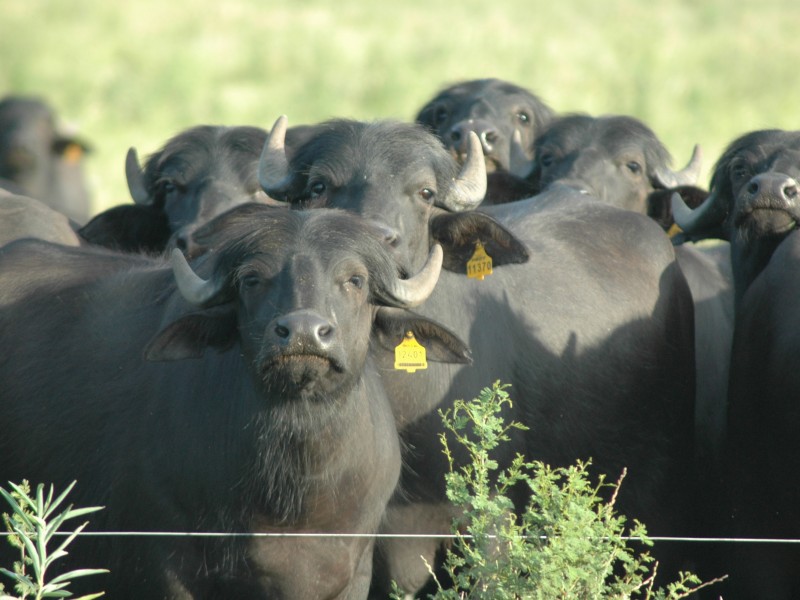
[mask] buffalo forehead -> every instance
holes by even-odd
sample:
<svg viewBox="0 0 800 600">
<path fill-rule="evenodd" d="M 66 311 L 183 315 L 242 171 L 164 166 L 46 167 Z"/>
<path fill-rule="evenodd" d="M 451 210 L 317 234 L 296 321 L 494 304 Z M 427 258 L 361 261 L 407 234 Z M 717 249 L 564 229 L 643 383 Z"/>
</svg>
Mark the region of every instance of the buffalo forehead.
<svg viewBox="0 0 800 600">
<path fill-rule="evenodd" d="M 800 149 L 790 148 L 780 148 L 774 153 L 771 161 L 770 170 L 783 173 L 790 175 L 796 175 L 800 169 Z"/>
</svg>

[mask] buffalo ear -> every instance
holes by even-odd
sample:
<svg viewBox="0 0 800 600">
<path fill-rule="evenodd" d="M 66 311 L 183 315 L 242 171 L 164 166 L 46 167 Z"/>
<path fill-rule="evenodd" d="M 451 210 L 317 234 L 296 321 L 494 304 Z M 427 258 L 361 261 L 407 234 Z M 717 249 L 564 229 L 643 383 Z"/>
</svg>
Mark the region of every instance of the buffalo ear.
<svg viewBox="0 0 800 600">
<path fill-rule="evenodd" d="M 483 206 L 501 204 L 507 203 L 529 198 L 537 194 L 538 190 L 530 181 L 505 171 L 495 171 L 487 174 L 487 192 L 482 204 Z"/>
<path fill-rule="evenodd" d="M 166 215 L 163 211 L 150 206 L 126 204 L 110 208 L 98 214 L 77 231 L 79 236 L 89 243 L 125 252 L 162 252 L 167 246 L 171 233 Z"/>
<path fill-rule="evenodd" d="M 525 263 L 530 258 L 525 244 L 512 233 L 491 217 L 483 213 L 472 211 L 460 213 L 442 212 L 434 216 L 430 221 L 431 238 L 443 246 L 444 254 L 443 268 L 458 273 L 467 274 L 467 263 L 473 255 L 478 241 L 482 243 L 486 252 L 492 259 L 493 267 L 509 264 Z"/>
<path fill-rule="evenodd" d="M 680 186 L 675 188 L 663 189 L 656 189 L 648 195 L 647 202 L 647 215 L 657 221 L 665 231 L 669 231 L 675 223 L 672 215 L 671 200 L 673 193 L 678 193 L 689 208 L 695 209 L 702 204 L 709 195 L 709 191 L 693 186 Z"/>
<path fill-rule="evenodd" d="M 145 358 L 150 361 L 168 361 L 202 357 L 207 347 L 213 347 L 221 352 L 228 349 L 234 344 L 237 334 L 236 313 L 230 306 L 218 306 L 184 316 L 171 323 L 158 332 L 145 348 Z"/>
<path fill-rule="evenodd" d="M 426 318 L 401 308 L 379 307 L 376 316 L 373 326 L 373 339 L 384 349 L 392 352 L 403 340 L 408 331 L 413 332 L 416 341 L 426 349 L 426 356 L 428 361 L 462 364 L 472 364 L 470 348 L 455 334 L 435 321 Z"/>
</svg>

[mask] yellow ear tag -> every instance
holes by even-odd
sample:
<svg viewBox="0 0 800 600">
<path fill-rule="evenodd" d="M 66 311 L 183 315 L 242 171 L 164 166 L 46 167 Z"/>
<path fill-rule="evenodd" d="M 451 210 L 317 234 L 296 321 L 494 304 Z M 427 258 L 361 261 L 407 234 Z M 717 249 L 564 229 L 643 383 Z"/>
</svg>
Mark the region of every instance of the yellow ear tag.
<svg viewBox="0 0 800 600">
<path fill-rule="evenodd" d="M 395 349 L 395 359 L 394 368 L 397 370 L 403 370 L 412 373 L 419 369 L 427 369 L 426 349 L 416 341 L 413 332 L 408 331 L 403 340 Z"/>
<path fill-rule="evenodd" d="M 673 237 L 679 233 L 683 231 L 676 223 L 673 223 L 667 232 L 668 237 L 672 238 Z"/>
<path fill-rule="evenodd" d="M 65 148 L 62 154 L 65 161 L 69 163 L 76 163 L 80 160 L 83 155 L 83 148 L 79 144 L 73 143 L 69 143 Z"/>
<path fill-rule="evenodd" d="M 478 241 L 474 252 L 467 264 L 467 277 L 482 280 L 487 276 L 492 274 L 492 259 L 486 252 L 482 243 Z"/>
</svg>

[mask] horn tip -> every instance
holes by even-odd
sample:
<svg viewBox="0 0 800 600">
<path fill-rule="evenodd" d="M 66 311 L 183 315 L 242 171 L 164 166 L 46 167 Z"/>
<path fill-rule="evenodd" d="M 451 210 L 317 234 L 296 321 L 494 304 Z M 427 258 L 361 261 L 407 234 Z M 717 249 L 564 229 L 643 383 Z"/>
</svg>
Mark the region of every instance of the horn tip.
<svg viewBox="0 0 800 600">
<path fill-rule="evenodd" d="M 698 142 L 694 147 L 691 160 L 699 164 L 704 158 L 704 153 L 701 145 Z"/>
<path fill-rule="evenodd" d="M 179 248 L 173 248 L 170 254 L 170 263 L 174 266 L 178 264 L 181 264 L 186 261 L 185 255 L 183 253 Z"/>
<path fill-rule="evenodd" d="M 470 145 L 478 152 L 482 155 L 483 153 L 482 145 L 480 139 L 478 135 L 475 131 L 469 131 Z"/>
<path fill-rule="evenodd" d="M 288 125 L 288 118 L 286 114 L 281 114 L 276 120 L 273 125 L 271 131 L 285 131 Z"/>
</svg>

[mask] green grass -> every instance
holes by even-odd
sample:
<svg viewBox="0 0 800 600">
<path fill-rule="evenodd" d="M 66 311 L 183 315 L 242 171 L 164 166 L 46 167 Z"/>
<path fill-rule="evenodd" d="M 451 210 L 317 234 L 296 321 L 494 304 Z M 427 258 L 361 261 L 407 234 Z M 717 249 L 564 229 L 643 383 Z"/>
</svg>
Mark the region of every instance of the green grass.
<svg viewBox="0 0 800 600">
<path fill-rule="evenodd" d="M 494 76 L 531 88 L 558 111 L 635 115 L 648 123 L 671 150 L 677 166 L 683 166 L 695 141 L 706 150 L 706 173 L 726 144 L 741 133 L 762 127 L 798 128 L 800 11 L 793 0 L 636 0 L 598 1 L 462 0 L 401 0 L 393 2 L 310 0 L 222 0 L 214 3 L 183 0 L 6 0 L 0 3 L 0 92 L 44 94 L 68 122 L 75 123 L 96 147 L 88 165 L 97 209 L 129 200 L 123 170 L 126 149 L 133 144 L 146 156 L 177 131 L 199 123 L 270 125 L 279 114 L 286 113 L 292 125 L 334 117 L 411 119 L 419 107 L 443 85 L 461 79 Z"/>
</svg>

